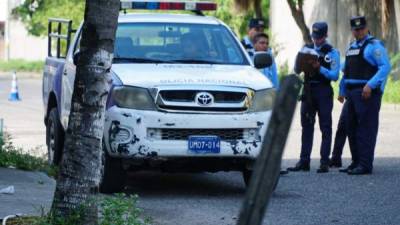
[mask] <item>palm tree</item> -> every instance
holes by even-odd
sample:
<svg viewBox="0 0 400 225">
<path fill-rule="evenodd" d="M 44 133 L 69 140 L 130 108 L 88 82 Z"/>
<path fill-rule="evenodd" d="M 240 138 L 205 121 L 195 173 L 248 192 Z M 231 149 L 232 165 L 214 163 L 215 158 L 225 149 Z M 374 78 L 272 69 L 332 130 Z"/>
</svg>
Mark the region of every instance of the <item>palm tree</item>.
<svg viewBox="0 0 400 225">
<path fill-rule="evenodd" d="M 68 127 L 66 134 L 63 156 L 58 177 L 52 209 L 53 214 L 57 217 L 66 218 L 73 214 L 80 208 L 82 217 L 82 224 L 97 224 L 98 212 L 96 202 L 89 201 L 97 195 L 100 176 L 100 172 L 103 130 L 104 126 L 105 104 L 109 89 L 109 72 L 111 64 L 120 5 L 120 0 L 86 0 L 85 14 L 79 53 L 74 57 L 77 68 Z"/>
</svg>

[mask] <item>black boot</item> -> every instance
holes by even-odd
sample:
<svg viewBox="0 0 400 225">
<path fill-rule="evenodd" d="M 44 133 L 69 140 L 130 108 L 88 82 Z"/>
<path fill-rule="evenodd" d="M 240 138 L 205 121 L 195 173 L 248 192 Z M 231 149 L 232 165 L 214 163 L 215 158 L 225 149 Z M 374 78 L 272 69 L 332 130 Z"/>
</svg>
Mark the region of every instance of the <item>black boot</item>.
<svg viewBox="0 0 400 225">
<path fill-rule="evenodd" d="M 342 161 L 339 159 L 340 160 L 336 159 L 331 159 L 329 162 L 329 167 L 334 167 L 338 168 L 342 167 Z"/>
<path fill-rule="evenodd" d="M 309 161 L 308 163 L 300 161 L 293 167 L 290 167 L 286 170 L 295 172 L 298 171 L 310 171 L 310 165 Z"/>
<path fill-rule="evenodd" d="M 357 167 L 357 164 L 354 162 L 352 162 L 348 167 L 344 169 L 340 169 L 339 172 L 347 173 L 349 171 Z"/>
<path fill-rule="evenodd" d="M 329 168 L 328 164 L 321 164 L 319 170 L 318 168 L 317 173 L 325 173 L 329 172 Z"/>
</svg>

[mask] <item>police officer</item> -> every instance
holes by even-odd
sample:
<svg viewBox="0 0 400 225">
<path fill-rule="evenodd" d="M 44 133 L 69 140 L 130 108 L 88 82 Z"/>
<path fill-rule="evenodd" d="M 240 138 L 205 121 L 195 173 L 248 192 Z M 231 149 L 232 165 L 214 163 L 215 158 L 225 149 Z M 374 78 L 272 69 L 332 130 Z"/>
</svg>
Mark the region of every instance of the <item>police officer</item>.
<svg viewBox="0 0 400 225">
<path fill-rule="evenodd" d="M 321 158 L 318 173 L 325 173 L 329 171 L 329 159 L 332 135 L 332 117 L 331 115 L 333 107 L 333 90 L 330 83 L 338 79 L 340 67 L 340 57 L 339 52 L 330 45 L 327 41 L 328 25 L 324 22 L 315 22 L 312 27 L 312 34 L 313 44 L 304 46 L 311 49 L 318 54 L 318 61 L 312 64 L 317 73 L 313 74 L 305 74 L 304 92 L 301 105 L 302 142 L 300 160 L 294 167 L 288 168 L 289 171 L 310 171 L 310 158 L 313 142 L 314 126 L 316 114 L 318 113 L 320 129 L 322 133 L 322 141 L 320 149 Z M 300 73 L 298 65 L 295 65 L 295 72 Z"/>
<path fill-rule="evenodd" d="M 269 37 L 267 34 L 263 33 L 258 33 L 253 37 L 254 43 L 254 48 L 255 52 L 266 52 L 270 54 L 272 56 L 272 52 L 272 51 L 269 47 Z M 279 89 L 279 80 L 278 76 L 277 67 L 274 58 L 272 57 L 273 58 L 272 66 L 261 69 L 261 71 L 273 84 L 274 88 Z"/>
<path fill-rule="evenodd" d="M 265 28 L 265 21 L 259 18 L 253 18 L 251 19 L 250 20 L 248 26 L 247 36 L 244 37 L 241 42 L 243 46 L 246 50 L 251 58 L 252 57 L 254 56 L 254 45 L 253 47 L 254 36 L 258 33 L 263 32 Z"/>
<path fill-rule="evenodd" d="M 379 122 L 379 113 L 381 104 L 381 100 L 387 78 L 391 68 L 388 55 L 383 43 L 369 34 L 366 18 L 361 16 L 351 18 L 350 23 L 353 35 L 355 39 L 350 45 L 346 53 L 343 82 L 341 82 L 341 92 L 346 94 L 348 105 L 348 119 L 349 139 L 355 140 L 355 149 L 353 152 L 353 162 L 346 170 L 349 175 L 360 175 L 372 173 L 374 154 Z"/>
</svg>

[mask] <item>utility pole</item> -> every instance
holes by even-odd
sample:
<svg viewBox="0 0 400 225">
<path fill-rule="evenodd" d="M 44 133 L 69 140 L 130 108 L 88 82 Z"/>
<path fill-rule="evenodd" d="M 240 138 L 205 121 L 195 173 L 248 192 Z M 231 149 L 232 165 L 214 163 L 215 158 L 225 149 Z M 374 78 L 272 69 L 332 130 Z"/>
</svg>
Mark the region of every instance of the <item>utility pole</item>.
<svg viewBox="0 0 400 225">
<path fill-rule="evenodd" d="M 396 0 L 398 1 L 395 0 L 394 2 L 395 12 L 395 17 L 397 22 L 396 23 L 397 28 L 398 42 L 398 49 L 400 52 L 400 21 L 399 23 L 400 19 L 400 1 Z"/>
</svg>

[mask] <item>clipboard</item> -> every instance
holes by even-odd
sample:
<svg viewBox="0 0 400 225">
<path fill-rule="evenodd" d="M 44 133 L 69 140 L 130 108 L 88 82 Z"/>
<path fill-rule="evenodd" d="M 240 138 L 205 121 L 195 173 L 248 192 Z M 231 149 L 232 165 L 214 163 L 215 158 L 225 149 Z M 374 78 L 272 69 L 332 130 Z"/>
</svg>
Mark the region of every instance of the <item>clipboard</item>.
<svg viewBox="0 0 400 225">
<path fill-rule="evenodd" d="M 312 64 L 318 62 L 318 55 L 300 52 L 299 52 L 297 56 L 296 63 L 296 67 L 300 72 L 304 72 L 307 75 L 312 76 L 318 73 L 319 72 L 318 69 L 313 67 Z"/>
</svg>

